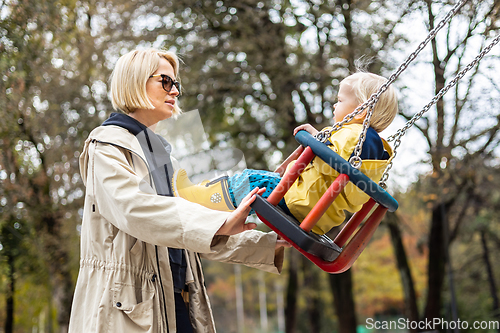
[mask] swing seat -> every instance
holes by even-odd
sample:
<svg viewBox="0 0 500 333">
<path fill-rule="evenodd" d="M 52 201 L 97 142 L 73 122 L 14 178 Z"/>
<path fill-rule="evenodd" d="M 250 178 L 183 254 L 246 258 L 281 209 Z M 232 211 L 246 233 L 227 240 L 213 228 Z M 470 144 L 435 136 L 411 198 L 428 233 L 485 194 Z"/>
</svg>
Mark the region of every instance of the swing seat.
<svg viewBox="0 0 500 333">
<path fill-rule="evenodd" d="M 338 246 L 328 237 L 324 235 L 319 235 L 312 232 L 306 232 L 300 227 L 300 223 L 295 218 L 284 213 L 280 208 L 273 205 L 258 194 L 252 206 L 259 218 L 267 225 L 290 243 L 296 245 L 301 249 L 310 254 L 326 261 L 332 261 L 336 259 L 343 250 Z"/>
<path fill-rule="evenodd" d="M 397 201 L 381 187 L 333 151 L 325 144 L 317 140 L 306 131 L 299 131 L 294 138 L 302 145 L 294 154 L 300 155 L 294 165 L 286 172 L 278 185 L 267 199 L 257 196 L 252 206 L 259 218 L 274 231 L 320 268 L 329 273 L 340 273 L 349 269 L 367 245 L 373 234 L 387 211 L 396 211 L 398 207 Z M 316 155 L 340 174 L 301 223 L 284 213 L 277 205 L 300 174 Z M 349 181 L 370 196 L 369 201 L 363 205 L 362 209 L 353 215 L 333 241 L 327 236 L 314 234 L 311 230 Z"/>
</svg>

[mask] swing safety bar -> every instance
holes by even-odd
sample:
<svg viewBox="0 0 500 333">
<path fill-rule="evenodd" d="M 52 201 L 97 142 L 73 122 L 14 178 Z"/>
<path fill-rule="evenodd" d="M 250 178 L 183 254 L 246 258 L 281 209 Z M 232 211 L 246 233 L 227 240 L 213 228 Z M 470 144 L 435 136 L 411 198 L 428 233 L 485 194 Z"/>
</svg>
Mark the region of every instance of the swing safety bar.
<svg viewBox="0 0 500 333">
<path fill-rule="evenodd" d="M 295 164 L 285 173 L 280 181 L 276 187 L 273 191 L 269 196 L 267 200 L 270 203 L 275 206 L 277 205 L 301 173 L 310 162 L 314 159 L 315 155 L 311 148 L 307 146 L 298 158 Z"/>
<path fill-rule="evenodd" d="M 300 225 L 301 228 L 306 232 L 310 232 L 314 226 L 344 188 L 349 181 L 349 176 L 341 173 L 331 185 L 315 206 L 309 213 Z M 316 156 L 310 147 L 306 147 L 298 158 L 295 164 L 291 167 L 289 171 L 285 173 L 279 183 L 274 190 L 268 197 L 267 201 L 273 205 L 276 206 L 298 177 L 305 168 L 312 160 Z"/>
<path fill-rule="evenodd" d="M 344 174 L 340 174 L 336 179 L 330 186 L 313 208 L 308 214 L 300 225 L 303 230 L 307 232 L 311 231 L 316 224 L 324 213 L 325 213 L 345 187 L 349 181 L 349 176 Z"/>
<path fill-rule="evenodd" d="M 351 182 L 381 205 L 387 208 L 391 212 L 397 211 L 398 203 L 392 196 L 376 183 L 337 154 L 330 149 L 326 144 L 320 142 L 307 132 L 303 130 L 295 134 L 295 139 L 302 145 L 306 147 L 310 147 L 316 156 L 320 158 L 341 174 L 345 174 L 349 177 Z"/>
</svg>

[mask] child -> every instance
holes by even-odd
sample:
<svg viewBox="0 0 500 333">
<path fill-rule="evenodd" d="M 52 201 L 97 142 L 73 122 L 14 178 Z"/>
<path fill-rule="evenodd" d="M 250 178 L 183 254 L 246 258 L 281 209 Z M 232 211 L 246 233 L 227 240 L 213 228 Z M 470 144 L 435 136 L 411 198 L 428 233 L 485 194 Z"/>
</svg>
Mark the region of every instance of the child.
<svg viewBox="0 0 500 333">
<path fill-rule="evenodd" d="M 210 182 L 193 185 L 189 180 L 185 171 L 180 169 L 173 176 L 174 194 L 216 210 L 233 210 L 253 187 L 266 187 L 266 191 L 262 196 L 266 199 L 282 178 L 278 173 L 259 170 L 246 170 L 231 177 L 222 177 Z M 362 149 L 361 158 L 363 162 L 359 170 L 375 182 L 379 181 L 392 155 L 392 150 L 385 140 L 381 139 L 378 134 L 392 122 L 398 112 L 396 91 L 390 86 L 380 97 L 374 108 L 370 123 Z M 278 205 L 286 212 L 294 217 L 301 222 L 339 174 L 336 171 L 316 156 L 290 188 Z M 388 80 L 375 74 L 360 72 L 349 76 L 341 81 L 338 94 L 338 101 L 334 106 L 334 121 L 339 122 L 375 93 Z M 311 231 L 322 235 L 345 220 L 344 210 L 356 213 L 370 197 L 349 182 Z M 363 127 L 363 121 L 367 113 L 366 109 L 351 121 L 332 134 L 326 143 L 334 151 L 347 161 L 352 155 Z M 309 124 L 303 124 L 294 129 L 294 135 L 300 130 L 305 130 L 314 136 L 318 131 Z"/>
</svg>

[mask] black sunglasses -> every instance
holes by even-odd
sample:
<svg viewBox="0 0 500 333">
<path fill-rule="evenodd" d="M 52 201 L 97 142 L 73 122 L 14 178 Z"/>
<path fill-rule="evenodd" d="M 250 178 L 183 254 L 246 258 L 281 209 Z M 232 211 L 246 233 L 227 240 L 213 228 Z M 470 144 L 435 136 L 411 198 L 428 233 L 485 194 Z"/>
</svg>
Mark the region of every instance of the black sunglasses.
<svg viewBox="0 0 500 333">
<path fill-rule="evenodd" d="M 170 92 L 172 89 L 174 85 L 179 93 L 179 97 L 181 93 L 181 86 L 180 82 L 176 81 L 175 82 L 172 78 L 165 74 L 154 74 L 156 75 L 151 75 L 150 78 L 156 77 L 160 77 L 161 75 L 162 81 L 162 87 L 166 92 L 170 93 Z"/>
</svg>

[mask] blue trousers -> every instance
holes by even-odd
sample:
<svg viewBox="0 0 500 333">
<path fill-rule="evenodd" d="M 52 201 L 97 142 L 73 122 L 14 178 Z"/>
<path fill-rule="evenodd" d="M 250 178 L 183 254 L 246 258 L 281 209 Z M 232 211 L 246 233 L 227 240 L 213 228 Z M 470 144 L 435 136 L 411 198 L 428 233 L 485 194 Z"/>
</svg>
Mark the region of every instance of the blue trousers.
<svg viewBox="0 0 500 333">
<path fill-rule="evenodd" d="M 276 187 L 281 179 L 278 173 L 261 170 L 246 169 L 240 174 L 234 175 L 228 178 L 229 193 L 235 207 L 238 207 L 242 200 L 250 191 L 256 187 L 262 188 L 266 186 L 266 190 L 262 197 L 267 199 L 271 193 Z M 284 199 L 283 199 L 277 204 L 285 213 L 292 215 L 289 210 Z M 252 209 L 249 214 L 255 214 L 254 210 Z"/>
</svg>

